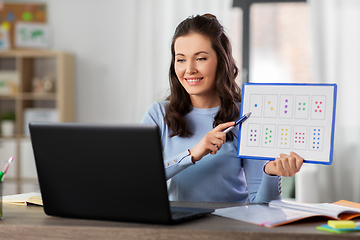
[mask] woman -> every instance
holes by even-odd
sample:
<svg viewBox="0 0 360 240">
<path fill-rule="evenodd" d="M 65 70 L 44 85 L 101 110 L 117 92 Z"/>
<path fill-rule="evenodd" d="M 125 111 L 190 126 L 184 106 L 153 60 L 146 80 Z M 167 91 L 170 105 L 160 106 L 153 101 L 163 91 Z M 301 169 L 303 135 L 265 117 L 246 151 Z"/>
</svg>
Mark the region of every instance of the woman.
<svg viewBox="0 0 360 240">
<path fill-rule="evenodd" d="M 155 124 L 159 127 L 163 146 L 165 170 L 168 181 L 169 200 L 182 201 L 246 202 L 268 202 L 272 200 L 281 198 L 281 176 L 292 176 L 299 171 L 304 160 L 293 152 L 289 155 L 282 154 L 273 161 L 267 162 L 256 160 L 241 159 L 237 158 L 237 140 L 238 126 L 227 134 L 221 131 L 233 125 L 234 121 L 239 118 L 240 94 L 240 89 L 235 81 L 238 71 L 231 53 L 231 45 L 221 25 L 213 15 L 206 14 L 202 16 L 189 17 L 178 25 L 172 40 L 171 50 L 172 56 L 169 74 L 170 84 L 170 94 L 167 101 L 154 103 L 148 110 L 142 120 L 142 124 Z"/>
</svg>

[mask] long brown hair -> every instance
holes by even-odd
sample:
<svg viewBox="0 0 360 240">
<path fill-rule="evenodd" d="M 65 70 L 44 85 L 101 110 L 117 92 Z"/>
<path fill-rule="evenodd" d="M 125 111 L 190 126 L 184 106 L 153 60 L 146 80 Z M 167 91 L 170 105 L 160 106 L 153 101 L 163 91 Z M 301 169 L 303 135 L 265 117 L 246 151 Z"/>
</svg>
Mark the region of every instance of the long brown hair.
<svg viewBox="0 0 360 240">
<path fill-rule="evenodd" d="M 185 115 L 191 111 L 191 104 L 190 96 L 180 83 L 175 72 L 175 53 L 174 46 L 177 38 L 188 35 L 192 33 L 197 33 L 209 38 L 213 48 L 217 55 L 218 63 L 215 80 L 216 90 L 221 100 L 221 105 L 214 119 L 213 127 L 225 122 L 232 121 L 239 117 L 239 109 L 236 103 L 241 101 L 241 93 L 240 88 L 234 80 L 238 74 L 238 69 L 232 56 L 232 50 L 230 42 L 228 38 L 225 34 L 222 26 L 213 14 L 204 14 L 190 17 L 184 20 L 178 25 L 172 38 L 171 51 L 172 56 L 169 74 L 170 94 L 167 99 L 169 102 L 166 106 L 165 122 L 172 131 L 170 137 L 177 136 L 184 137 L 188 137 L 192 135 L 184 118 Z M 233 135 L 230 130 L 226 139 L 232 141 Z"/>
</svg>

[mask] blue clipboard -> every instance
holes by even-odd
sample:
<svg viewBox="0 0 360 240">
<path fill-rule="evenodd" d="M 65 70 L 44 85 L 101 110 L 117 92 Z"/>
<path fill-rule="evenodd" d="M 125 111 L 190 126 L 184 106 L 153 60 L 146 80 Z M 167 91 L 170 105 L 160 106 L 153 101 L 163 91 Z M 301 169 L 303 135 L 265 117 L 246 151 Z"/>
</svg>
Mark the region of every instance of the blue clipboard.
<svg viewBox="0 0 360 240">
<path fill-rule="evenodd" d="M 299 83 L 244 83 L 242 90 L 241 115 L 248 112 L 252 112 L 251 116 L 239 127 L 238 150 L 238 157 L 242 158 L 262 160 L 274 160 L 281 153 L 289 154 L 292 151 L 297 153 L 304 158 L 304 162 L 319 164 L 331 165 L 333 160 L 333 153 L 335 121 L 337 88 L 337 84 Z"/>
</svg>

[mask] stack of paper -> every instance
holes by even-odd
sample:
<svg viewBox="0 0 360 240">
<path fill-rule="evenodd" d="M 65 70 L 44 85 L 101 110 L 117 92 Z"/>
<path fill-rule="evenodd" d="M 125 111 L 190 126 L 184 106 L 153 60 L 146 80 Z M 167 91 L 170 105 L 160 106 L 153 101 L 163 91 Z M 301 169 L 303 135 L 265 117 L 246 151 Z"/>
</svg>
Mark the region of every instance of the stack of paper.
<svg viewBox="0 0 360 240">
<path fill-rule="evenodd" d="M 17 205 L 27 205 L 32 204 L 36 205 L 43 206 L 42 198 L 40 193 L 36 192 L 32 192 L 28 193 L 20 194 L 13 195 L 3 196 L 3 203 L 5 203 Z"/>
<path fill-rule="evenodd" d="M 214 214 L 220 216 L 243 221 L 262 226 L 269 227 L 274 227 L 303 219 L 317 216 L 321 216 L 332 219 L 341 220 L 349 220 L 354 218 L 360 216 L 360 204 L 342 200 L 331 204 L 329 203 L 314 204 L 302 203 L 291 201 L 285 201 L 275 200 L 270 202 L 268 206 L 264 205 L 250 205 L 219 209 L 215 210 Z"/>
</svg>

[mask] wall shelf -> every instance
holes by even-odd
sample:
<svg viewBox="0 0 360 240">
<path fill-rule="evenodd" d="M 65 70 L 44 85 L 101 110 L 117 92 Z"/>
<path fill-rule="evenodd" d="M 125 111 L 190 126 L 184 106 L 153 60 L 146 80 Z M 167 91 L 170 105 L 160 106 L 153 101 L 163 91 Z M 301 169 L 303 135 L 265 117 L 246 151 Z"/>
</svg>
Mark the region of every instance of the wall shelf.
<svg viewBox="0 0 360 240">
<path fill-rule="evenodd" d="M 13 183 L 14 188 L 10 193 L 19 193 L 23 192 L 22 186 L 27 183 L 32 184 L 37 182 L 34 160 L 29 136 L 27 134 L 27 127 L 25 122 L 26 112 L 30 110 L 47 109 L 56 112 L 57 117 L 56 121 L 63 122 L 76 122 L 75 111 L 74 69 L 74 56 L 70 53 L 60 51 L 38 50 L 11 50 L 11 51 L 0 51 L 0 78 L 2 73 L 9 72 L 13 72 L 17 77 L 17 81 L 14 82 L 15 89 L 8 93 L 0 92 L 0 115 L 6 111 L 13 111 L 16 117 L 15 124 L 15 131 L 13 136 L 4 136 L 0 134 L 0 161 L 7 160 L 11 155 L 15 158 L 13 166 L 10 167 L 6 178 L 6 182 Z M 53 84 L 53 87 L 47 91 L 40 92 L 39 87 L 35 87 L 35 81 L 42 83 L 47 79 Z"/>
</svg>

